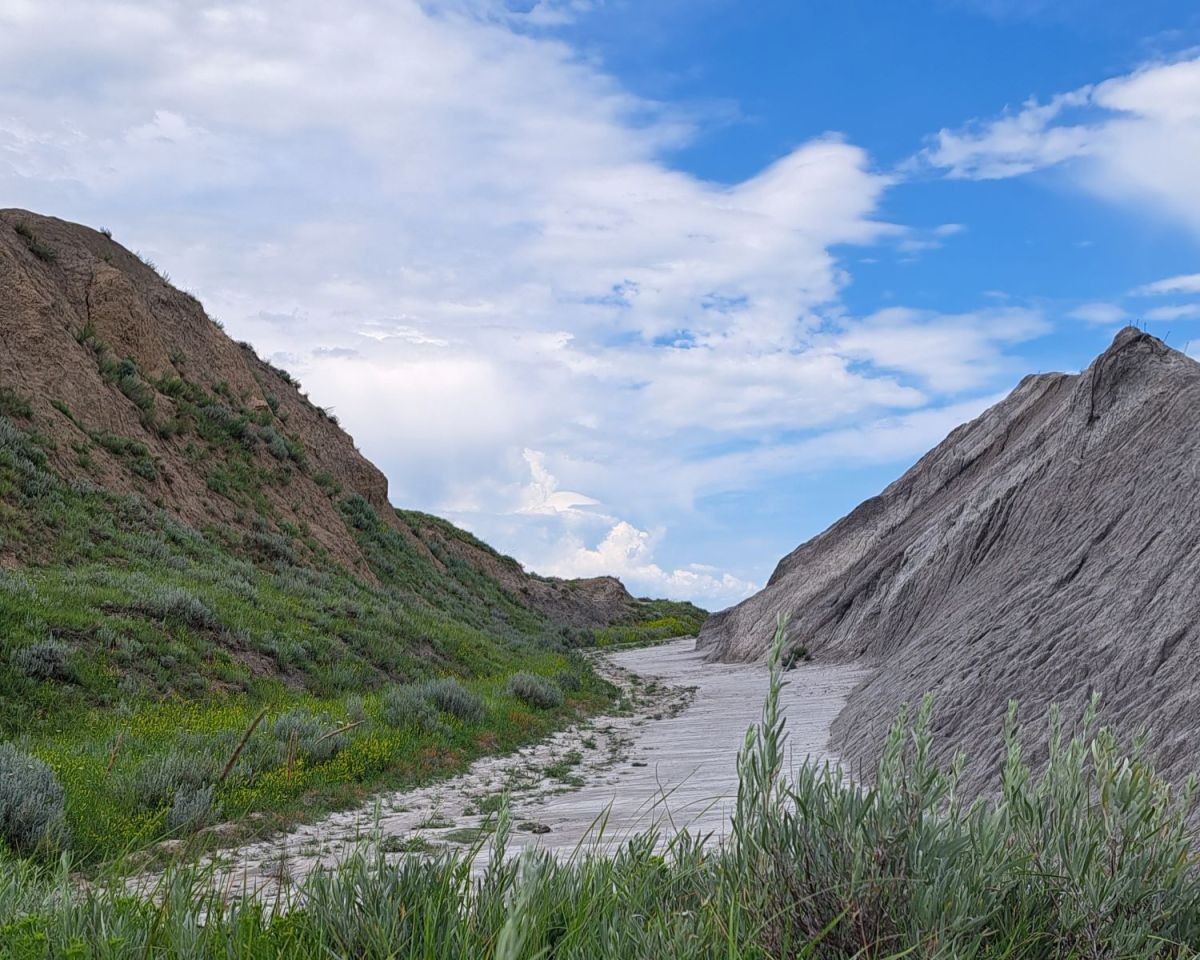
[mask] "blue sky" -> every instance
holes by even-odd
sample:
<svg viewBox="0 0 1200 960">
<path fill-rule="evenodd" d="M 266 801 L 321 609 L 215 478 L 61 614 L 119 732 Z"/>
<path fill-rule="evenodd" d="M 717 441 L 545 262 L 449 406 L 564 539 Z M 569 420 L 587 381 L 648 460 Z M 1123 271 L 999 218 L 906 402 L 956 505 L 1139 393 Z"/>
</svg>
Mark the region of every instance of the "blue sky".
<svg viewBox="0 0 1200 960">
<path fill-rule="evenodd" d="M 394 503 L 444 513 L 544 574 L 618 574 L 638 593 L 689 597 L 716 609 L 761 586 L 779 557 L 885 485 L 953 427 L 1005 393 L 1025 372 L 1085 366 L 1122 324 L 1137 319 L 1175 345 L 1200 354 L 1200 13 L 1191 3 L 985 0 L 930 2 L 734 2 L 730 0 L 404 0 L 400 2 L 0 0 L 0 202 L 108 227 L 198 294 L 231 333 L 292 370 L 388 473 Z"/>
</svg>

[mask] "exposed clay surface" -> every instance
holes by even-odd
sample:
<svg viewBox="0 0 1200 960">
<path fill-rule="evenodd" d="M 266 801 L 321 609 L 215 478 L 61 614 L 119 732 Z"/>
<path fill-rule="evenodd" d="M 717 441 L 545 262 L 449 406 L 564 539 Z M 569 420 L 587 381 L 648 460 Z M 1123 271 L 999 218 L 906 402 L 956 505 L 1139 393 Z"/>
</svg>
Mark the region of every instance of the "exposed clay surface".
<svg viewBox="0 0 1200 960">
<path fill-rule="evenodd" d="M 1101 718 L 1129 732 L 1148 725 L 1161 771 L 1178 780 L 1200 766 L 1200 469 L 1200 364 L 1135 328 L 1125 328 L 1084 373 L 1028 376 L 1005 400 L 956 430 L 886 490 L 783 559 L 763 592 L 710 619 L 701 633 L 701 646 L 713 657 L 743 660 L 762 658 L 778 614 L 790 614 L 790 642 L 807 647 L 820 662 L 875 661 L 879 669 L 851 698 L 833 727 L 833 746 L 849 759 L 874 760 L 898 707 L 932 690 L 936 696 L 935 729 L 943 755 L 962 748 L 973 760 L 968 787 L 984 788 L 999 758 L 1001 725 L 1009 698 L 1020 700 L 1025 729 L 1034 743 L 1044 734 L 1043 713 L 1057 701 L 1067 718 L 1078 717 L 1094 690 L 1103 694 Z"/>
<path fill-rule="evenodd" d="M 480 760 L 466 774 L 427 788 L 382 796 L 369 807 L 338 813 L 277 838 L 222 853 L 217 859 L 218 873 L 230 895 L 251 894 L 270 900 L 322 864 L 330 867 L 356 850 L 379 847 L 396 858 L 451 845 L 467 848 L 478 840 L 503 792 L 508 789 L 514 826 L 510 854 L 532 843 L 565 855 L 582 843 L 613 844 L 650 827 L 685 828 L 719 837 L 727 829 L 736 789 L 736 756 L 748 726 L 759 719 L 768 679 L 761 667 L 742 664 L 705 664 L 690 639 L 612 655 L 603 669 L 623 688 L 628 709 L 583 723 L 510 756 Z M 783 696 L 793 760 L 825 759 L 831 722 L 864 672 L 854 666 L 805 664 L 790 672 Z M 485 844 L 475 866 L 481 868 L 489 852 Z"/>
</svg>

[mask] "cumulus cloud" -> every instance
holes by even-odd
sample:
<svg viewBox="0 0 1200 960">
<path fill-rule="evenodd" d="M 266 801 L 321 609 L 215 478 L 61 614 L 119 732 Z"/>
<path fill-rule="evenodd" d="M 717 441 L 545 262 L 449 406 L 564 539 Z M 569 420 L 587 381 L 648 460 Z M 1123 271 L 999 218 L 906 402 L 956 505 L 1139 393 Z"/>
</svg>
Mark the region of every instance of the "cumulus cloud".
<svg viewBox="0 0 1200 960">
<path fill-rule="evenodd" d="M 553 515 L 576 512 L 579 508 L 597 505 L 598 501 L 581 493 L 559 490 L 557 478 L 550 473 L 545 463 L 545 455 L 539 451 L 524 449 L 523 456 L 530 469 L 531 481 L 525 489 L 519 512 L 537 514 L 549 514 Z"/>
<path fill-rule="evenodd" d="M 546 469 L 541 457 L 532 451 L 525 451 L 533 476 L 532 486 L 537 493 L 548 490 L 550 495 L 532 510 L 522 507 L 523 512 L 548 512 L 571 515 L 575 520 L 534 556 L 538 569 L 547 574 L 564 577 L 618 576 L 635 594 L 687 599 L 714 606 L 723 606 L 749 596 L 759 588 L 757 584 L 711 566 L 697 563 L 666 569 L 656 560 L 656 552 L 668 533 L 664 527 L 648 530 L 640 529 L 629 521 L 598 512 L 585 514 L 578 508 L 596 505 L 598 501 L 579 494 L 564 494 L 556 489 L 557 481 Z"/>
<path fill-rule="evenodd" d="M 1193 232 L 1200 232 L 1200 180 L 1195 175 L 1196 158 L 1200 155 L 1200 58 L 1148 64 L 1137 71 L 1055 96 L 1044 103 L 1032 100 L 1001 117 L 958 130 L 942 129 L 922 156 L 924 162 L 945 170 L 952 178 L 999 179 L 1070 164 L 1073 182 L 1111 201 L 1149 206 L 1162 217 L 1180 223 Z"/>
<path fill-rule="evenodd" d="M 669 157 L 696 134 L 697 115 L 633 95 L 556 35 L 554 25 L 587 12 L 585 0 L 545 0 L 519 8 L 492 0 L 391 3 L 245 0 L 132 4 L 119 0 L 0 0 L 0 189 L 15 202 L 108 228 L 162 264 L 238 337 L 291 368 L 387 471 L 395 500 L 495 525 L 503 548 L 536 566 L 596 571 L 606 563 L 647 585 L 724 601 L 739 596 L 747 580 L 695 566 L 676 532 L 693 524 L 698 496 L 761 484 L 775 468 L 763 451 L 808 436 L 939 408 L 1007 373 L 1004 348 L 1042 330 L 1033 313 L 994 311 L 948 317 L 900 309 L 859 320 L 846 315 L 839 296 L 851 279 L 833 251 L 843 245 L 894 244 L 902 254 L 935 248 L 961 230 L 955 223 L 921 231 L 881 220 L 879 202 L 897 180 L 874 167 L 865 151 L 835 134 L 817 135 L 738 183 L 713 183 L 674 167 Z"/>
<path fill-rule="evenodd" d="M 617 521 L 595 547 L 588 547 L 573 536 L 565 537 L 558 556 L 547 560 L 547 569 L 556 575 L 568 577 L 584 577 L 608 574 L 618 576 L 644 593 L 696 600 L 700 603 L 730 603 L 747 597 L 759 589 L 757 584 L 698 564 L 666 571 L 653 560 L 653 554 L 661 534 L 638 529 L 626 521 Z"/>
</svg>

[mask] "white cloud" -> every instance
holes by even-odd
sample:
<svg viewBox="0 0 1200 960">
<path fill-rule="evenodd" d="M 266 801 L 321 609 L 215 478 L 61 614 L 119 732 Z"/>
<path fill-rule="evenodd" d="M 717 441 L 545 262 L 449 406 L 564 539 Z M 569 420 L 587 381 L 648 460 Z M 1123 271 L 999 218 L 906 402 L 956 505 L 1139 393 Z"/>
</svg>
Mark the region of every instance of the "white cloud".
<svg viewBox="0 0 1200 960">
<path fill-rule="evenodd" d="M 833 338 L 833 347 L 840 355 L 868 361 L 877 368 L 897 371 L 915 378 L 923 386 L 939 393 L 948 394 L 977 388 L 982 374 L 1001 374 L 1009 363 L 1002 350 L 1004 345 L 1019 342 L 1039 335 L 1050 329 L 1038 312 L 1022 308 L 995 308 L 965 314 L 947 315 L 901 307 L 881 309 Z"/>
<path fill-rule="evenodd" d="M 1109 325 L 1117 323 L 1125 319 L 1128 315 L 1124 308 L 1116 304 L 1104 302 L 1092 302 L 1083 304 L 1069 312 L 1069 316 L 1095 325 Z"/>
<path fill-rule="evenodd" d="M 1200 58 L 1146 65 L 1135 72 L 1053 97 L 1045 104 L 1030 100 L 1015 112 L 961 131 L 941 130 L 921 158 L 956 178 L 993 179 L 1016 176 L 1071 163 L 1072 182 L 1111 201 L 1151 208 L 1162 217 L 1182 224 L 1194 232 L 1200 232 L 1200 179 L 1194 175 L 1200 151 Z"/>
<path fill-rule="evenodd" d="M 960 133 L 944 129 L 934 136 L 934 144 L 923 156 L 935 166 L 947 168 L 951 177 L 971 179 L 998 179 L 1025 174 L 1080 156 L 1089 149 L 1089 141 L 1086 129 L 1052 125 L 1069 108 L 1084 106 L 1089 102 L 1092 88 L 1054 97 L 1047 105 L 1028 100 L 1018 112 L 1009 114 L 975 129 Z"/>
<path fill-rule="evenodd" d="M 754 593 L 760 585 L 699 563 L 667 570 L 654 561 L 654 554 L 663 532 L 651 532 L 639 529 L 627 521 L 617 520 L 595 546 L 589 547 L 580 537 L 570 533 L 557 544 L 554 553 L 543 560 L 541 566 L 548 574 L 565 577 L 619 576 L 636 594 L 694 600 L 703 605 L 719 607 L 734 603 Z"/>
<path fill-rule="evenodd" d="M 575 512 L 581 507 L 598 505 L 599 501 L 580 493 L 559 490 L 557 480 L 546 467 L 544 453 L 525 448 L 522 455 L 529 466 L 532 477 L 530 484 L 526 487 L 519 512 L 537 514 L 559 514 Z"/>
<path fill-rule="evenodd" d="M 1157 307 L 1147 310 L 1144 314 L 1144 319 L 1152 321 L 1166 321 L 1182 319 L 1195 319 L 1200 318 L 1200 303 L 1187 304 Z"/>
<path fill-rule="evenodd" d="M 928 230 L 906 230 L 897 244 L 897 248 L 902 254 L 915 255 L 928 251 L 938 249 L 945 245 L 947 239 L 967 231 L 965 225 L 957 223 L 945 223 Z"/>
<path fill-rule="evenodd" d="M 1140 286 L 1131 292 L 1135 295 L 1142 296 L 1160 296 L 1175 293 L 1200 293 L 1200 273 L 1195 274 L 1174 276 Z"/>
<path fill-rule="evenodd" d="M 669 156 L 695 134 L 696 117 L 633 95 L 555 36 L 552 26 L 587 9 L 579 0 L 542 1 L 521 14 L 491 0 L 391 3 L 246 0 L 133 4 L 119 0 L 0 0 L 0 188 L 11 201 L 114 229 L 117 239 L 147 253 L 198 294 L 233 334 L 292 367 L 318 402 L 331 407 L 388 474 L 397 503 L 476 513 L 514 526 L 503 548 L 536 565 L 539 555 L 572 570 L 610 563 L 646 584 L 728 598 L 746 581 L 693 567 L 682 541 L 701 496 L 716 490 L 752 489 L 777 468 L 759 452 L 811 435 L 926 409 L 1009 374 L 1004 348 L 1042 330 L 1035 314 L 1014 310 L 943 316 L 899 309 L 855 321 L 838 301 L 850 278 L 832 250 L 844 244 L 907 243 L 929 250 L 962 230 L 957 223 L 919 230 L 880 221 L 877 208 L 896 179 L 875 169 L 864 150 L 831 133 L 804 142 L 740 183 L 714 183 L 674 168 Z M 543 523 L 545 544 L 520 521 Z"/>
</svg>

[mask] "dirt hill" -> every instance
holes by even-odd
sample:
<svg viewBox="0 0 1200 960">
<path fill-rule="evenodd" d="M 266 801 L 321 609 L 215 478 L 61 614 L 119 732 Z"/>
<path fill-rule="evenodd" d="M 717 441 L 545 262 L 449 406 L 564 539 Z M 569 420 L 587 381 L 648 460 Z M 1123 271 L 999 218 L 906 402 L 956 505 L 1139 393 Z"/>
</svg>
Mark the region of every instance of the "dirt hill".
<svg viewBox="0 0 1200 960">
<path fill-rule="evenodd" d="M 1028 376 L 1006 399 L 951 434 L 892 485 L 781 561 L 763 592 L 709 620 L 700 638 L 713 657 L 750 660 L 764 654 L 777 614 L 790 614 L 789 643 L 822 660 L 873 660 L 879 668 L 854 694 L 833 727 L 834 746 L 852 758 L 873 759 L 899 706 L 935 692 L 936 728 L 943 751 L 965 750 L 975 761 L 970 785 L 983 785 L 998 759 L 999 733 L 1009 698 L 1019 699 L 1026 729 L 1041 730 L 1040 718 L 1051 703 L 1062 704 L 1065 717 L 1078 717 L 1094 691 L 1102 695 L 1101 717 L 1131 732 L 1145 725 L 1153 729 L 1152 747 L 1167 775 L 1179 778 L 1195 769 L 1200 758 L 1200 485 L 1200 365 L 1138 329 L 1126 328 L 1083 374 Z"/>
<path fill-rule="evenodd" d="M 100 231 L 20 210 L 1 210 L 0 215 L 0 412 L 39 435 L 51 467 L 57 475 L 120 493 L 137 493 L 198 529 L 240 535 L 244 548 L 271 551 L 283 537 L 290 555 L 313 567 L 335 562 L 370 580 L 379 574 L 364 555 L 359 532 L 347 523 L 343 506 L 350 496 L 362 497 L 410 547 L 443 571 L 448 557 L 484 572 L 529 608 L 571 627 L 596 627 L 637 618 L 639 606 L 619 582 L 609 577 L 569 582 L 529 575 L 520 565 L 446 523 L 393 512 L 384 475 L 360 453 L 335 418 L 309 400 L 289 374 L 260 359 L 248 345 L 233 342 L 194 297 L 173 287 L 159 270 Z M 0 567 L 46 558 L 50 543 L 36 525 L 8 516 L 16 529 L 0 540 Z"/>
</svg>

